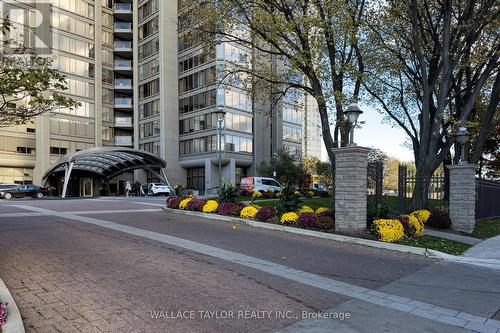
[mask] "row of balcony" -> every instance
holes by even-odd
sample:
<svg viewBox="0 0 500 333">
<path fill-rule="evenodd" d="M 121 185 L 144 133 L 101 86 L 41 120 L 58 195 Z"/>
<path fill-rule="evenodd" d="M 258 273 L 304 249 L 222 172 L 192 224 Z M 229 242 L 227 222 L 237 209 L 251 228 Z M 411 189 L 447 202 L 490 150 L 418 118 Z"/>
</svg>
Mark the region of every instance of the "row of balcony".
<svg viewBox="0 0 500 333">
<path fill-rule="evenodd" d="M 131 21 L 133 10 L 131 3 L 115 3 L 113 8 L 114 10 L 114 16 L 125 21 Z M 114 31 L 116 35 L 124 39 L 130 39 L 133 32 L 133 27 L 131 22 L 115 22 L 114 27 Z M 117 40 L 114 44 L 114 51 L 123 55 L 129 55 L 133 52 L 132 41 L 121 41 Z M 114 71 L 120 73 L 127 73 L 133 70 L 133 62 L 130 60 L 114 60 Z M 126 129 L 134 127 L 132 117 L 115 117 L 114 122 L 114 127 Z M 133 88 L 133 79 L 115 79 L 114 84 L 116 90 L 127 91 Z M 130 135 L 116 135 L 114 138 L 114 142 L 115 146 L 133 146 L 133 137 Z M 115 108 L 128 109 L 133 109 L 133 98 L 114 98 L 114 104 Z"/>
</svg>

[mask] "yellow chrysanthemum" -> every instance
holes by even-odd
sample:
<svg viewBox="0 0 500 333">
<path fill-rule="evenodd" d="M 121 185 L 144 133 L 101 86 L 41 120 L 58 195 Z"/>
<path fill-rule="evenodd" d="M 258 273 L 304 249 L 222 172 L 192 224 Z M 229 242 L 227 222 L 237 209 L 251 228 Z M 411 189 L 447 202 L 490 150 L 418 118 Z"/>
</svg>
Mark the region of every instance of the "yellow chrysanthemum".
<svg viewBox="0 0 500 333">
<path fill-rule="evenodd" d="M 256 198 L 260 198 L 264 195 L 259 191 L 255 191 L 252 195 L 252 197 Z"/>
<path fill-rule="evenodd" d="M 189 197 L 184 199 L 180 202 L 179 207 L 179 209 L 183 209 L 184 210 L 189 202 L 194 199 L 191 197 Z"/>
<path fill-rule="evenodd" d="M 313 213 L 315 212 L 311 207 L 307 206 L 302 206 L 299 210 L 298 214 L 305 213 Z"/>
<path fill-rule="evenodd" d="M 241 210 L 240 215 L 241 218 L 254 218 L 258 211 L 258 209 L 252 206 L 247 206 Z"/>
<path fill-rule="evenodd" d="M 302 195 L 299 191 L 295 191 L 294 194 L 296 196 L 302 196 Z"/>
<path fill-rule="evenodd" d="M 402 225 L 399 220 L 389 219 L 381 219 L 373 221 L 373 228 L 375 232 L 381 241 L 388 242 L 396 242 L 404 238 L 404 229 Z"/>
<path fill-rule="evenodd" d="M 325 207 L 320 207 L 314 212 L 317 214 L 319 214 L 330 211 L 330 209 Z"/>
<path fill-rule="evenodd" d="M 214 200 L 208 200 L 206 204 L 203 207 L 203 212 L 208 213 L 214 213 L 217 211 L 218 207 L 218 202 Z"/>
<path fill-rule="evenodd" d="M 419 236 L 423 234 L 424 229 L 424 225 L 414 213 L 413 213 L 409 215 L 402 215 L 402 217 L 407 219 L 409 224 L 415 229 L 415 236 Z"/>
<path fill-rule="evenodd" d="M 282 215 L 280 220 L 281 224 L 292 224 L 296 222 L 298 220 L 299 216 L 294 212 L 289 212 Z"/>
<path fill-rule="evenodd" d="M 431 214 L 430 211 L 426 210 L 416 210 L 418 211 L 414 211 L 411 215 L 413 215 L 423 224 L 425 224 L 429 218 Z"/>
<path fill-rule="evenodd" d="M 315 194 L 315 192 L 311 191 L 309 191 L 307 192 L 309 196 L 314 196 Z"/>
</svg>

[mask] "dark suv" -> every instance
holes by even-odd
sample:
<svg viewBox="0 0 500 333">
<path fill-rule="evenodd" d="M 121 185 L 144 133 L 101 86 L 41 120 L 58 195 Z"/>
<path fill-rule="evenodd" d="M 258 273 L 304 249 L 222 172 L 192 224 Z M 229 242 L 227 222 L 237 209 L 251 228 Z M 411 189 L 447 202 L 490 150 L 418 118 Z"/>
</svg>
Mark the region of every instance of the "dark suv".
<svg viewBox="0 0 500 333">
<path fill-rule="evenodd" d="M 10 187 L 6 187 L 2 186 L 0 189 L 0 197 L 8 200 L 12 198 L 32 197 L 40 199 L 44 197 L 44 196 L 48 196 L 48 189 L 35 185 L 14 185 Z"/>
</svg>

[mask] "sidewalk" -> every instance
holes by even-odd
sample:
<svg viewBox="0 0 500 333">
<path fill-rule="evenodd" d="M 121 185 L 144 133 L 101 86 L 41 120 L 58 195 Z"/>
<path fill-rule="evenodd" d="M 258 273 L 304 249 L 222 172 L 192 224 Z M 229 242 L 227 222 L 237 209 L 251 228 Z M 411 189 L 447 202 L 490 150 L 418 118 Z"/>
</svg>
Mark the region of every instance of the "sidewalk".
<svg viewBox="0 0 500 333">
<path fill-rule="evenodd" d="M 473 237 L 465 236 L 448 232 L 445 232 L 427 228 L 423 231 L 425 235 L 433 236 L 447 239 L 471 245 L 474 245 L 482 241 L 481 240 L 481 239 Z"/>
<path fill-rule="evenodd" d="M 495 259 L 500 260 L 500 235 L 484 240 L 478 243 L 469 249 L 464 253 L 464 256 L 468 257 L 484 259 Z"/>
</svg>

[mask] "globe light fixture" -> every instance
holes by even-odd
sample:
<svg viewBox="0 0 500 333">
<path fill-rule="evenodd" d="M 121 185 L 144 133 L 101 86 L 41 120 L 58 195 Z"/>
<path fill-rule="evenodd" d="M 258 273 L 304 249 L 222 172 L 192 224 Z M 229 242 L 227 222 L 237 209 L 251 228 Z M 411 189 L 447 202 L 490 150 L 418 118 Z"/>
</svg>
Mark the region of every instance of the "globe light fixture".
<svg viewBox="0 0 500 333">
<path fill-rule="evenodd" d="M 455 141 L 459 143 L 461 146 L 461 152 L 460 157 L 459 164 L 466 164 L 467 162 L 466 158 L 465 157 L 465 147 L 470 138 L 470 134 L 468 131 L 466 126 L 462 125 L 458 129 L 455 135 Z"/>
<path fill-rule="evenodd" d="M 359 107 L 356 99 L 352 99 L 354 100 L 348 105 L 346 110 L 344 112 L 345 117 L 347 118 L 349 131 L 350 131 L 350 137 L 349 141 L 347 145 L 349 147 L 355 147 L 357 143 L 354 143 L 354 129 L 356 124 L 359 117 L 363 112 Z"/>
</svg>

